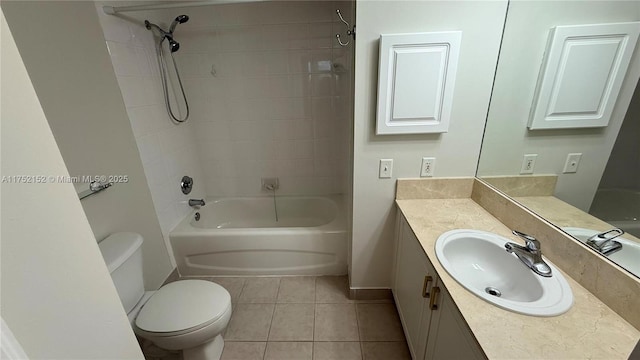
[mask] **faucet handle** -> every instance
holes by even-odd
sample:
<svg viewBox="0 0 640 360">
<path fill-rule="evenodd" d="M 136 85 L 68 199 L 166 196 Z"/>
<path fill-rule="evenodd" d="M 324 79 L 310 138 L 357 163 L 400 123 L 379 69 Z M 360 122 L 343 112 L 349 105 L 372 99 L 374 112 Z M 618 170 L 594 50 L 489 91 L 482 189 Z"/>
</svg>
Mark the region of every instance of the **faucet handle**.
<svg viewBox="0 0 640 360">
<path fill-rule="evenodd" d="M 539 241 L 537 239 L 530 235 L 515 230 L 512 231 L 513 234 L 518 236 L 524 240 L 525 240 L 526 246 L 529 250 L 534 251 L 538 251 L 541 249 L 541 245 Z"/>
</svg>

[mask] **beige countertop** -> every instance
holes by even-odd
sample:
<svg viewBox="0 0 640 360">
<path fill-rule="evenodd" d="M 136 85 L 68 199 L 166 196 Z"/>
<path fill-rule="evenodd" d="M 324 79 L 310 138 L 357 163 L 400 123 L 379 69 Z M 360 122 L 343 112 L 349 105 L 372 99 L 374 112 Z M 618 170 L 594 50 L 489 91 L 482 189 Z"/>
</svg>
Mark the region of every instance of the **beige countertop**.
<svg viewBox="0 0 640 360">
<path fill-rule="evenodd" d="M 414 232 L 427 256 L 435 268 L 458 308 L 464 317 L 475 337 L 489 359 L 585 359 L 589 358 L 610 359 L 627 359 L 640 339 L 640 332 L 583 287 L 562 271 L 573 291 L 574 303 L 571 309 L 564 314 L 554 317 L 536 317 L 519 314 L 499 308 L 481 299 L 464 288 L 453 279 L 440 264 L 435 253 L 435 243 L 440 234 L 450 230 L 467 228 L 492 232 L 511 239 L 515 242 L 523 243 L 510 233 L 510 229 L 503 224 L 470 198 L 460 199 L 440 199 L 396 200 L 398 206 Z"/>
</svg>

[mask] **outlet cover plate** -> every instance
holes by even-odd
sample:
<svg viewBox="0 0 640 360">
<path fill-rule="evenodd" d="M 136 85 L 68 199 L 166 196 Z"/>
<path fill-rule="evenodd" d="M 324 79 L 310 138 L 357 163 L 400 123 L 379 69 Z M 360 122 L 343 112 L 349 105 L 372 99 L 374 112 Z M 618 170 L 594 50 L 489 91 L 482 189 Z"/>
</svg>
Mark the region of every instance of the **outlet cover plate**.
<svg viewBox="0 0 640 360">
<path fill-rule="evenodd" d="M 436 161 L 435 157 L 423 157 L 422 159 L 420 176 L 423 177 L 433 177 L 434 175 L 435 159 Z"/>
<path fill-rule="evenodd" d="M 533 174 L 535 166 L 535 164 L 538 154 L 526 154 L 523 156 L 523 160 L 520 172 L 520 174 Z"/>
</svg>

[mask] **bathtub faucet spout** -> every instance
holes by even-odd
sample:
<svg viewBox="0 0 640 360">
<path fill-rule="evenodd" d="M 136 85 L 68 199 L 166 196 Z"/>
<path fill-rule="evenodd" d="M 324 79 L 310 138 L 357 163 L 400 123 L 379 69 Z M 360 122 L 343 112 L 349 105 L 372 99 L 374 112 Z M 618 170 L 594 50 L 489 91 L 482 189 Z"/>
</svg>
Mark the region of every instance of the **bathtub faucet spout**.
<svg viewBox="0 0 640 360">
<path fill-rule="evenodd" d="M 201 206 L 205 206 L 205 202 L 204 199 L 189 199 L 188 203 L 190 207 Z"/>
</svg>

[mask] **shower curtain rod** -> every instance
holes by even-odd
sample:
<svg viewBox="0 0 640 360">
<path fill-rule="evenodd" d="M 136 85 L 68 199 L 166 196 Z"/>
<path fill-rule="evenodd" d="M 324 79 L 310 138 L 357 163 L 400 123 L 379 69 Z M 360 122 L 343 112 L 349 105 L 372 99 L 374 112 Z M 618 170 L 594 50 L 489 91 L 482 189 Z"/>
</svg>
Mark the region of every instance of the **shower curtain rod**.
<svg viewBox="0 0 640 360">
<path fill-rule="evenodd" d="M 190 1 L 173 3 L 161 4 L 136 5 L 128 6 L 119 6 L 115 7 L 106 5 L 102 7 L 105 14 L 114 15 L 121 12 L 151 10 L 175 8 L 192 7 L 215 5 L 239 3 L 257 2 L 266 1 L 268 0 L 210 0 L 206 1 Z"/>
</svg>

